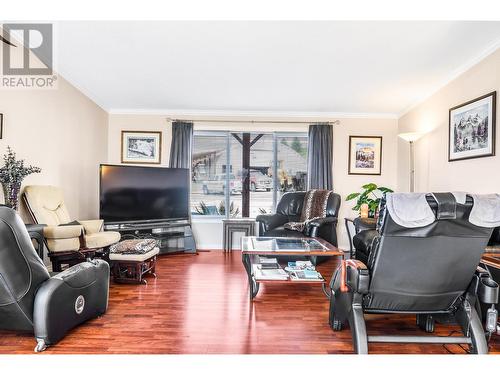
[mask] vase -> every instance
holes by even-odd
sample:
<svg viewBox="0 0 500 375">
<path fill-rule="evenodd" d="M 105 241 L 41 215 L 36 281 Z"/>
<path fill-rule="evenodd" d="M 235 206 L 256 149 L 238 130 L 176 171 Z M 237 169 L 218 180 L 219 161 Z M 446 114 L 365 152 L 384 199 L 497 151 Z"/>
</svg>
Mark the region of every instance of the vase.
<svg viewBox="0 0 500 375">
<path fill-rule="evenodd" d="M 368 218 L 369 214 L 369 208 L 368 204 L 365 203 L 361 205 L 360 210 L 360 217 L 363 218 Z"/>
<path fill-rule="evenodd" d="M 2 184 L 3 188 L 4 197 L 5 205 L 17 211 L 18 209 L 19 199 L 19 195 L 21 187 L 21 181 L 13 181 L 15 182 L 4 183 Z"/>
</svg>

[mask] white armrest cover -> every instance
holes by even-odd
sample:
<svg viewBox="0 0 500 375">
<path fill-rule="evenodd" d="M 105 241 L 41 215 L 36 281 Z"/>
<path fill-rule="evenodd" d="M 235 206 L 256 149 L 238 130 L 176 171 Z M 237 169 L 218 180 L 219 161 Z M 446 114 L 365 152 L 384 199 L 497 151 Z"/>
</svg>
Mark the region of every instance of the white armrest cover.
<svg viewBox="0 0 500 375">
<path fill-rule="evenodd" d="M 70 225 L 66 226 L 47 226 L 43 228 L 43 233 L 45 238 L 50 239 L 62 239 L 77 238 L 81 235 L 83 231 L 83 227 L 80 225 Z"/>
<path fill-rule="evenodd" d="M 101 232 L 103 229 L 103 225 L 104 221 L 102 220 L 96 219 L 98 220 L 78 220 L 78 222 L 82 225 L 84 229 L 86 234 L 92 234 Z"/>
</svg>

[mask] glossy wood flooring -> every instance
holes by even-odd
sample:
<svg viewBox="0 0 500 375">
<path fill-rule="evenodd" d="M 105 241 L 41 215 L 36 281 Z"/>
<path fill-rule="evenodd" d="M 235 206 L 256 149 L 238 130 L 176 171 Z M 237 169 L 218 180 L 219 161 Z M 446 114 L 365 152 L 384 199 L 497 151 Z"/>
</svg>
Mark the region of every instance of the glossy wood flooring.
<svg viewBox="0 0 500 375">
<path fill-rule="evenodd" d="M 241 255 L 238 251 L 226 256 L 220 250 L 192 255 L 163 256 L 159 258 L 157 269 L 158 279 L 148 279 L 148 285 L 123 285 L 111 284 L 108 312 L 103 316 L 76 328 L 57 345 L 48 349 L 44 354 L 59 353 L 180 353 L 318 353 L 322 354 L 353 353 L 349 329 L 339 332 L 332 332 L 328 325 L 328 302 L 318 285 L 262 285 L 259 294 L 253 303 L 249 303 L 247 279 L 241 261 Z M 369 316 L 367 325 L 370 334 L 424 334 L 414 326 L 414 316 Z M 369 352 L 377 353 L 465 353 L 459 345 L 430 345 L 372 344 Z M 0 353 L 32 353 L 35 343 L 32 335 L 0 331 Z M 337 262 L 333 260 L 320 266 L 319 270 L 329 278 Z M 442 335 L 452 335 L 458 327 L 448 326 L 438 326 L 436 332 Z M 500 353 L 500 339 L 497 335 L 491 344 L 493 352 Z"/>
</svg>

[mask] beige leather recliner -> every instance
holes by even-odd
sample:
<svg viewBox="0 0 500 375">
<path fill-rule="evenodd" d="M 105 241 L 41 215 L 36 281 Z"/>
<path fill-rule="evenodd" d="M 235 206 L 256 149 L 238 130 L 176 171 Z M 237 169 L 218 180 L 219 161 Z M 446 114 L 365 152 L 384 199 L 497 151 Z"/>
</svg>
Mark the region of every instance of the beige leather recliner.
<svg viewBox="0 0 500 375">
<path fill-rule="evenodd" d="M 103 220 L 78 220 L 78 225 L 65 225 L 72 222 L 72 220 L 66 206 L 63 193 L 60 188 L 52 186 L 34 185 L 25 187 L 23 198 L 35 223 L 40 224 L 45 224 L 44 233 L 49 253 L 75 252 L 85 249 L 102 249 L 120 241 L 120 236 L 119 232 L 103 231 Z"/>
</svg>

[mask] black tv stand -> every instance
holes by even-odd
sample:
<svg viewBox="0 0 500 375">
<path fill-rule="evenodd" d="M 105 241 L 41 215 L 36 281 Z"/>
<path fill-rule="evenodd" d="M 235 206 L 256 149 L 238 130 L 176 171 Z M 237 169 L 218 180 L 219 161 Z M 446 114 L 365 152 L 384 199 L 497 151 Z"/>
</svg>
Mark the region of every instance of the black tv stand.
<svg viewBox="0 0 500 375">
<path fill-rule="evenodd" d="M 187 253 L 196 254 L 196 246 L 192 231 L 190 220 L 171 220 L 173 221 L 155 222 L 119 223 L 106 223 L 104 227 L 105 230 L 120 232 L 122 240 L 131 239 L 136 239 L 151 238 L 156 239 L 159 243 L 160 254 Z"/>
</svg>

